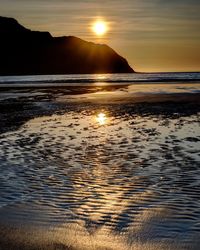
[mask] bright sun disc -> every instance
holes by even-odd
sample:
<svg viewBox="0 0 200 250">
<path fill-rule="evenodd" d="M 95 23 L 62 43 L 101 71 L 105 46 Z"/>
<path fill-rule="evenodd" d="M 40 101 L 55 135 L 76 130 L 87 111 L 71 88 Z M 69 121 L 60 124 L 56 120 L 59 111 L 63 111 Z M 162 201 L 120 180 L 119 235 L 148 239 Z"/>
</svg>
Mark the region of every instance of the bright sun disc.
<svg viewBox="0 0 200 250">
<path fill-rule="evenodd" d="M 94 23 L 93 27 L 93 31 L 97 34 L 96 35 L 100 36 L 105 34 L 107 30 L 107 27 L 105 22 L 101 21 L 96 21 L 98 22 Z"/>
</svg>

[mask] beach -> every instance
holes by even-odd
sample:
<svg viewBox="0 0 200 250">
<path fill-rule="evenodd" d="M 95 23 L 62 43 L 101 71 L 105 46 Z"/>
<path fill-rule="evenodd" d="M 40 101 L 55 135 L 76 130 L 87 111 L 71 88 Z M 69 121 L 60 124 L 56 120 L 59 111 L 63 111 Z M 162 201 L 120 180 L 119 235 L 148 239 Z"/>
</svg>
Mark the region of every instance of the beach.
<svg viewBox="0 0 200 250">
<path fill-rule="evenodd" d="M 14 88 L 7 85 L 1 88 L 0 99 L 0 168 L 1 172 L 0 181 L 0 249 L 49 249 L 75 249 L 79 250 L 94 249 L 104 250 L 155 249 L 198 249 L 200 242 L 199 238 L 200 232 L 200 122 L 200 84 L 176 82 L 171 81 L 134 84 L 119 82 L 119 84 L 98 84 L 75 86 L 44 87 L 32 86 Z"/>
</svg>

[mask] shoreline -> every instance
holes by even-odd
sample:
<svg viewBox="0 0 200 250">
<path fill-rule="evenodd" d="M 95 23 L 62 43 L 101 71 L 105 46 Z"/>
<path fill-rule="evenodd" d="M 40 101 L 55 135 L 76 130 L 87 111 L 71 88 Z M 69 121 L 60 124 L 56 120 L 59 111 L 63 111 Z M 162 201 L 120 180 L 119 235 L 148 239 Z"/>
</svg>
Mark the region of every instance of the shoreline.
<svg viewBox="0 0 200 250">
<path fill-rule="evenodd" d="M 190 80 L 184 81 L 186 80 L 180 79 L 173 80 L 168 79 L 164 80 L 134 80 L 136 81 L 130 80 L 131 81 L 123 80 L 99 80 L 99 81 L 95 79 L 80 81 L 80 82 L 76 79 L 74 80 L 56 80 L 56 82 L 52 81 L 53 82 L 47 81 L 35 81 L 26 83 L 18 81 L 14 82 L 6 82 L 0 83 L 0 91 L 3 90 L 3 91 L 8 90 L 32 89 L 41 89 L 43 88 L 48 89 L 50 88 L 55 89 L 59 88 L 60 89 L 64 89 L 68 88 L 73 89 L 80 87 L 92 88 L 99 87 L 109 88 L 112 87 L 124 87 L 138 85 L 148 85 L 146 86 L 153 85 L 173 85 L 180 84 L 184 85 L 191 84 L 200 84 L 200 79 Z"/>
<path fill-rule="evenodd" d="M 82 110 L 87 109 L 91 110 L 110 109 L 115 106 L 120 108 L 123 105 L 124 110 L 132 108 L 137 113 L 141 115 L 147 113 L 154 115 L 158 114 L 163 115 L 173 116 L 174 113 L 179 113 L 180 116 L 191 115 L 200 112 L 200 93 L 175 93 L 161 94 L 143 93 L 139 94 L 131 93 L 128 86 L 124 87 L 119 86 L 107 86 L 105 87 L 97 87 L 89 88 L 85 87 L 81 88 L 70 88 L 70 90 L 66 88 L 46 89 L 21 89 L 6 91 L 4 93 L 5 95 L 0 98 L 0 133 L 5 132 L 18 127 L 25 123 L 27 121 L 36 117 L 52 115 L 56 112 L 57 113 L 69 112 L 73 110 Z"/>
</svg>

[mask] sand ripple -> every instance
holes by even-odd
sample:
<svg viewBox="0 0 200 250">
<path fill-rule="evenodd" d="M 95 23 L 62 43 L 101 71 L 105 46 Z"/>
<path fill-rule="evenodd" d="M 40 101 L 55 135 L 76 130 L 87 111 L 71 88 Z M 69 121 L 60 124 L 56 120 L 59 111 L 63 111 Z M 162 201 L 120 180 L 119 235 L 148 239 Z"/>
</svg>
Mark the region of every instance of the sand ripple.
<svg viewBox="0 0 200 250">
<path fill-rule="evenodd" d="M 1 224 L 24 225 L 30 225 L 37 228 L 46 227 L 58 230 L 60 236 L 67 232 L 68 237 L 61 241 L 71 246 L 81 247 L 77 244 L 82 244 L 82 248 L 95 249 L 100 246 L 104 249 L 107 240 L 107 246 L 113 249 L 175 249 L 175 247 L 163 248 L 163 244 L 167 242 L 176 243 L 177 248 L 183 249 L 181 244 L 188 246 L 198 239 L 200 232 L 200 132 L 198 115 L 184 117 L 170 118 L 153 115 L 119 114 L 114 110 L 110 111 L 106 110 L 86 110 L 82 112 L 68 112 L 61 114 L 32 119 L 16 131 L 5 133 L 0 136 L 1 175 L 0 180 L 0 212 Z M 106 114 L 103 122 L 98 120 L 99 113 Z M 79 241 L 75 236 L 75 231 L 79 236 Z M 144 248 L 147 241 L 149 248 Z M 92 248 L 92 244 L 96 244 L 96 248 Z M 138 246 L 138 241 L 144 244 Z M 155 247 L 158 242 L 163 243 Z M 76 244 L 72 239 L 76 239 Z"/>
</svg>

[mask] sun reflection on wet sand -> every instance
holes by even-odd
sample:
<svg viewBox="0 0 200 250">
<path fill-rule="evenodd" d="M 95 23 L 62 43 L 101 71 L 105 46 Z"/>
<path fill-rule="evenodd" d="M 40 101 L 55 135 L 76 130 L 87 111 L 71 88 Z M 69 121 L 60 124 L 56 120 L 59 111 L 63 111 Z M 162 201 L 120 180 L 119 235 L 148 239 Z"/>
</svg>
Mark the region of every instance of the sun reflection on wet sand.
<svg viewBox="0 0 200 250">
<path fill-rule="evenodd" d="M 105 113 L 100 113 L 96 116 L 96 120 L 99 124 L 100 125 L 105 125 L 107 123 L 108 119 Z"/>
<path fill-rule="evenodd" d="M 194 244 L 195 230 L 199 233 L 199 205 L 198 201 L 199 167 L 199 157 L 197 153 L 200 144 L 199 135 L 199 120 L 197 116 L 175 118 L 171 121 L 168 117 L 142 116 L 134 113 L 133 109 L 124 115 L 117 107 L 110 109 L 98 106 L 97 108 L 86 109 L 43 117 L 32 119 L 16 131 L 5 134 L 0 138 L 0 149 L 5 155 L 1 163 L 3 171 L 0 178 L 2 197 L 0 201 L 3 206 L 0 211 L 0 217 L 2 225 L 4 219 L 14 225 L 20 222 L 23 229 L 2 229 L 2 233 L 5 244 L 14 237 L 13 242 L 19 246 L 22 241 L 24 247 L 14 247 L 10 249 L 75 249 L 80 250 L 109 249 L 118 250 L 187 249 Z M 26 225 L 32 225 L 33 229 L 26 230 Z M 188 209 L 185 205 L 186 201 L 191 205 Z M 173 238 L 179 232 L 175 242 Z M 191 179 L 193 187 L 190 188 Z M 183 224 L 185 231 L 181 230 Z"/>
</svg>

